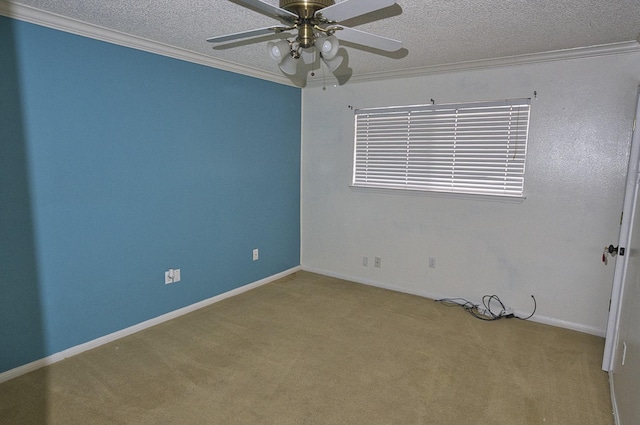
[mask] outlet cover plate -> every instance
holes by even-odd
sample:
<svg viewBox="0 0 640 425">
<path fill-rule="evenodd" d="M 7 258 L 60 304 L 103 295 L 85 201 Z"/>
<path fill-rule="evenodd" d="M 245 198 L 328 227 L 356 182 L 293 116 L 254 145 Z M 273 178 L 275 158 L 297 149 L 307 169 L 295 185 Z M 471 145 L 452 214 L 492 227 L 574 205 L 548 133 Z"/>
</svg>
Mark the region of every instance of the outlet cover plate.
<svg viewBox="0 0 640 425">
<path fill-rule="evenodd" d="M 165 284 L 170 284 L 178 282 L 181 280 L 181 276 L 180 269 L 170 269 L 166 271 L 165 272 Z"/>
</svg>

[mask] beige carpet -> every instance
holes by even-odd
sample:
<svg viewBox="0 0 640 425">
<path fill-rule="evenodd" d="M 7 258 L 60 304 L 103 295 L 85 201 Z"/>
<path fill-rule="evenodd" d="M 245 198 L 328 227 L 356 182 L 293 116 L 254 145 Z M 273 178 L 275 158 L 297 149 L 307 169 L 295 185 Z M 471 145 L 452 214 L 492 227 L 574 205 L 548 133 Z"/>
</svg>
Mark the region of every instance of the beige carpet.
<svg viewBox="0 0 640 425">
<path fill-rule="evenodd" d="M 302 272 L 0 385 L 0 424 L 353 424 L 505 424 L 613 425 L 607 375 L 599 369 L 604 343 L 601 338 L 515 319 L 484 322 L 455 307 L 447 307 L 431 300 Z"/>
</svg>

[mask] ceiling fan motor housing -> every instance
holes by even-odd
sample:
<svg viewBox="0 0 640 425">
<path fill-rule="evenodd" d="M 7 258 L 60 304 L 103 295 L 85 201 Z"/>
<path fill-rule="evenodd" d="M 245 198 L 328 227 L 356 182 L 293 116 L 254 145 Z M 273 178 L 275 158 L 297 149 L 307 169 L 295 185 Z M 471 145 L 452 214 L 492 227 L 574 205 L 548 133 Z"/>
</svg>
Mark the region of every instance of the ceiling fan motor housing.
<svg viewBox="0 0 640 425">
<path fill-rule="evenodd" d="M 287 10 L 298 15 L 299 19 L 298 24 L 298 35 L 297 40 L 302 48 L 310 48 L 315 42 L 314 27 L 319 23 L 317 18 L 314 16 L 317 11 L 334 4 L 334 0 L 280 0 L 280 8 Z"/>
<path fill-rule="evenodd" d="M 334 4 L 334 0 L 280 0 L 280 8 L 284 9 L 297 14 L 302 19 L 311 19 L 316 11 Z"/>
</svg>

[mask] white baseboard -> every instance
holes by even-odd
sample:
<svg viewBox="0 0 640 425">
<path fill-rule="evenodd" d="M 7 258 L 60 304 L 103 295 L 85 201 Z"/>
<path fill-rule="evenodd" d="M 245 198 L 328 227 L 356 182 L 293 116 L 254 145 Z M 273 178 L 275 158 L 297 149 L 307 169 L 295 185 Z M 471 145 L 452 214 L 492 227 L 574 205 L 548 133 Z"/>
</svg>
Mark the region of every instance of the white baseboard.
<svg viewBox="0 0 640 425">
<path fill-rule="evenodd" d="M 335 278 L 376 287 L 423 297 L 431 299 L 439 299 L 444 297 L 424 291 L 419 291 L 401 287 L 381 282 L 360 277 L 353 276 L 337 273 L 327 270 L 307 267 L 303 265 L 301 270 Z"/>
<path fill-rule="evenodd" d="M 604 338 L 606 335 L 606 331 L 598 328 L 554 318 L 543 316 L 535 315 L 529 320 L 531 321 L 576 331 L 583 333 L 592 335 Z M 520 314 L 529 315 L 525 312 L 516 312 Z"/>
<path fill-rule="evenodd" d="M 301 270 L 301 266 L 298 266 L 279 273 L 210 298 L 179 309 L 121 330 L 70 348 L 52 355 L 18 367 L 2 373 L 0 373 L 0 383 L 5 382 L 38 369 L 100 346 L 162 323 L 205 307 L 223 300 L 243 293 L 287 276 Z"/>
<path fill-rule="evenodd" d="M 359 277 L 346 275 L 326 270 L 308 267 L 303 265 L 302 270 L 341 279 L 376 287 L 419 296 L 431 299 L 441 299 L 451 295 L 436 294 L 425 291 L 414 290 L 372 280 Z M 572 330 L 605 338 L 606 330 L 597 328 L 567 321 L 538 315 L 534 315 L 530 321 Z M 525 317 L 529 315 L 529 312 L 521 311 L 513 311 L 519 316 Z"/>
<path fill-rule="evenodd" d="M 611 397 L 613 413 L 614 421 L 615 425 L 621 425 L 619 415 L 614 387 L 614 375 L 612 371 L 608 371 L 609 376 L 609 380 Z"/>
</svg>

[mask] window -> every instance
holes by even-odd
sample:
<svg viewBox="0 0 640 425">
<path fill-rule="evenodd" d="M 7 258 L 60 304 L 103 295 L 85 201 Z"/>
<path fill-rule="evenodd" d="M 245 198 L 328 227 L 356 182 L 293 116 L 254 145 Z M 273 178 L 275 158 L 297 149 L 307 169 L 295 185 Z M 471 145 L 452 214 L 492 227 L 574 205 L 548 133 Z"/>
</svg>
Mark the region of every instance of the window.
<svg viewBox="0 0 640 425">
<path fill-rule="evenodd" d="M 523 197 L 525 162 L 528 135 L 530 99 L 516 99 L 506 101 L 440 105 L 427 105 L 361 109 L 355 110 L 355 142 L 353 186 L 394 189 L 516 197 Z"/>
</svg>

